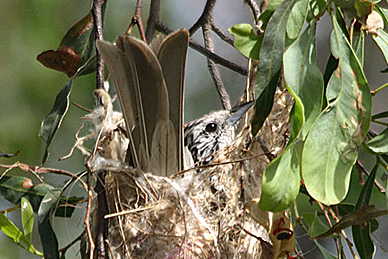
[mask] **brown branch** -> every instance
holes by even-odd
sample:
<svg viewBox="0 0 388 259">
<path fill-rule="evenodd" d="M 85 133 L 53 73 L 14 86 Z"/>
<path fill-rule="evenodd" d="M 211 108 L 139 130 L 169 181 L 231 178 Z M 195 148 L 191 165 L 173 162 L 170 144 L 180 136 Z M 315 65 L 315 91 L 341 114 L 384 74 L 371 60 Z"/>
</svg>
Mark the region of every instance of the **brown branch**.
<svg viewBox="0 0 388 259">
<path fill-rule="evenodd" d="M 136 6 L 135 11 L 136 9 L 134 17 L 132 19 L 133 22 L 138 26 L 141 37 L 142 40 L 147 43 L 147 42 L 143 26 L 141 19 L 141 12 L 142 4 L 142 0 L 137 0 Z"/>
<path fill-rule="evenodd" d="M 226 90 L 218 70 L 214 61 L 208 58 L 207 57 L 209 71 L 212 77 L 219 95 L 224 109 L 230 110 L 231 109 L 230 98 Z M 209 23 L 205 23 L 202 27 L 203 35 L 205 44 L 205 48 L 210 51 L 214 51 L 213 39 L 212 41 L 211 30 L 211 26 Z"/>
<path fill-rule="evenodd" d="M 95 40 L 101 40 L 103 39 L 102 26 L 102 5 L 104 4 L 104 0 L 93 0 L 92 9 L 93 23 L 95 34 Z M 104 63 L 102 57 L 98 51 L 97 46 L 96 49 L 96 59 L 97 57 L 96 66 L 96 89 L 100 89 L 104 88 Z"/>
<path fill-rule="evenodd" d="M 244 0 L 244 1 L 249 7 L 251 11 L 253 18 L 255 22 L 256 24 L 258 19 L 258 18 L 260 15 L 260 11 L 258 6 L 255 0 Z"/>
<path fill-rule="evenodd" d="M 361 164 L 360 160 L 357 160 L 356 164 L 359 169 L 361 173 L 364 173 L 369 176 L 369 173 L 367 169 Z M 384 187 L 375 179 L 374 182 L 376 186 L 379 190 L 382 193 L 386 193 L 386 191 Z"/>
<path fill-rule="evenodd" d="M 147 28 L 145 34 L 145 35 L 147 42 L 151 42 L 152 40 L 152 38 L 158 23 L 159 23 L 160 9 L 160 0 L 151 0 L 150 6 L 149 15 L 147 22 Z"/>
<path fill-rule="evenodd" d="M 214 7 L 216 0 L 207 0 L 203 11 L 200 17 L 199 18 L 189 30 L 190 35 L 194 34 L 195 32 L 207 22 L 212 21 L 212 11 Z"/>
<path fill-rule="evenodd" d="M 224 41 L 229 44 L 233 46 L 234 44 L 234 40 L 227 34 L 217 25 L 213 22 L 211 22 L 212 30 Z"/>
<path fill-rule="evenodd" d="M 244 76 L 246 76 L 248 73 L 247 69 L 225 59 L 211 51 L 208 50 L 204 47 L 190 39 L 189 43 L 192 48 L 202 54 L 206 57 L 214 61 L 215 63 L 223 66 Z M 168 34 L 173 32 L 170 28 L 166 27 L 161 21 L 158 21 L 155 25 L 156 30 L 157 30 L 165 34 Z"/>
</svg>

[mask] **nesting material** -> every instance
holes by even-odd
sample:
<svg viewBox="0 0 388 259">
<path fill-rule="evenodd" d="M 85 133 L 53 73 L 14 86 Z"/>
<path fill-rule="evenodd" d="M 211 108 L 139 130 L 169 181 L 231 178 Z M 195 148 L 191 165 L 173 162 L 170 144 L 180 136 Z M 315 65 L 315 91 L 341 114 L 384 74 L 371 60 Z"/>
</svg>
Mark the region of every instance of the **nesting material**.
<svg viewBox="0 0 388 259">
<path fill-rule="evenodd" d="M 95 122 L 97 141 L 95 151 L 90 161 L 92 171 L 106 171 L 105 186 L 109 213 L 106 217 L 108 221 L 108 242 L 110 258 L 118 259 L 129 258 L 151 258 L 155 259 L 180 258 L 284 258 L 288 252 L 282 251 L 282 245 L 276 244 L 271 234 L 273 228 L 279 228 L 279 223 L 268 222 L 274 218 L 265 213 L 258 219 L 250 216 L 245 206 L 261 196 L 261 180 L 262 174 L 271 157 L 279 154 L 285 146 L 289 132 L 289 117 L 292 101 L 288 93 L 280 90 L 276 93 L 273 111 L 256 138 L 251 138 L 249 127 L 244 127 L 231 146 L 219 151 L 211 164 L 206 166 L 175 173 L 168 178 L 127 166 L 124 160 L 128 142 L 123 130 L 123 119 L 113 111 L 109 95 L 101 89 L 95 93 L 103 100 L 103 111 L 94 111 L 90 117 Z M 289 217 L 284 213 L 277 216 L 289 221 Z"/>
</svg>

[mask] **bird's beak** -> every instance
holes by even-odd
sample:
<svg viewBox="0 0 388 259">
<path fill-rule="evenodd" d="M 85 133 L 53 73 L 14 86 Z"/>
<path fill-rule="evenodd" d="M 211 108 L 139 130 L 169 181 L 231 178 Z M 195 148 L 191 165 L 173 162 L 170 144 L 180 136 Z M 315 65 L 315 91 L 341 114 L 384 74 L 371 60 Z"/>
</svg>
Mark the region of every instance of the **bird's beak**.
<svg viewBox="0 0 388 259">
<path fill-rule="evenodd" d="M 233 125 L 240 120 L 240 119 L 249 109 L 249 108 L 253 106 L 254 102 L 252 101 L 245 103 L 232 108 L 231 110 L 231 114 L 227 120 L 225 121 Z"/>
</svg>

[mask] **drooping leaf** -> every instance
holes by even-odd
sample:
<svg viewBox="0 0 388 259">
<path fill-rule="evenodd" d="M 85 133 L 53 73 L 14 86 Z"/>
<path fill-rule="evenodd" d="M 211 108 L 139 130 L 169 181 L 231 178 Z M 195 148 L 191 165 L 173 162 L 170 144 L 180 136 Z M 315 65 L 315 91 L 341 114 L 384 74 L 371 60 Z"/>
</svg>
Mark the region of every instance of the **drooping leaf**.
<svg viewBox="0 0 388 259">
<path fill-rule="evenodd" d="M 287 37 L 290 39 L 295 40 L 299 35 L 303 27 L 306 17 L 308 8 L 309 0 L 301 0 L 296 3 L 295 4 L 290 14 L 286 27 Z"/>
<path fill-rule="evenodd" d="M 379 29 L 381 30 L 378 30 L 378 37 L 377 35 L 373 35 L 372 37 L 382 52 L 384 56 L 387 63 L 388 63 L 388 33 L 383 30 Z"/>
<path fill-rule="evenodd" d="M 20 206 L 21 208 L 21 215 L 24 234 L 29 241 L 31 242 L 32 230 L 33 230 L 34 218 L 33 209 L 30 203 L 27 198 L 22 197 Z"/>
<path fill-rule="evenodd" d="M 256 111 L 254 119 L 252 123 L 252 131 L 254 135 L 258 132 L 271 110 L 273 102 L 273 97 L 282 65 L 282 59 L 285 40 L 285 33 L 287 21 L 290 13 L 296 1 L 297 0 L 283 1 L 273 14 L 268 23 L 264 36 L 261 49 L 260 50 L 260 59 L 258 67 L 256 82 L 257 83 L 256 96 L 258 97 L 256 100 Z"/>
<path fill-rule="evenodd" d="M 371 222 L 367 221 L 365 225 L 359 226 L 361 225 L 353 226 L 352 229 L 352 233 L 356 248 L 361 258 L 365 258 L 368 259 L 372 258 L 375 251 L 375 247 L 373 242 L 371 239 L 371 233 L 372 231 L 371 226 Z M 379 163 L 376 163 L 362 189 L 354 210 L 355 212 L 363 207 L 368 205 L 371 198 L 372 193 L 372 189 L 374 185 L 374 183 L 379 165 Z"/>
<path fill-rule="evenodd" d="M 43 254 L 36 250 L 31 243 L 27 237 L 9 220 L 6 216 L 1 213 L 0 214 L 0 230 L 9 237 L 16 243 L 18 244 L 24 249 L 31 253 L 35 254 L 39 256 L 43 256 Z"/>
<path fill-rule="evenodd" d="M 346 215 L 338 222 L 334 225 L 326 232 L 313 238 L 318 239 L 326 237 L 331 235 L 351 226 L 364 225 L 371 220 L 381 216 L 387 215 L 388 211 L 385 209 L 386 210 L 381 210 L 377 209 L 374 205 L 368 205 L 370 206 L 365 206 L 354 212 Z"/>
<path fill-rule="evenodd" d="M 58 242 L 54 231 L 51 224 L 52 212 L 56 208 L 58 204 L 58 200 L 60 196 L 60 191 L 56 190 L 52 190 L 46 194 L 41 203 L 38 210 L 38 228 L 40 237 L 42 244 L 43 249 L 45 258 L 55 259 L 59 259 Z"/>
<path fill-rule="evenodd" d="M 263 39 L 263 35 L 257 36 L 252 28 L 251 24 L 238 24 L 228 29 L 228 32 L 231 33 L 235 40 L 234 43 L 235 48 L 242 54 L 248 58 L 259 60 L 259 53 L 261 45 Z"/>
<path fill-rule="evenodd" d="M 95 47 L 93 29 L 93 18 L 91 13 L 89 13 L 70 28 L 63 38 L 57 50 L 48 50 L 43 52 L 37 56 L 37 60 L 45 66 L 52 69 L 66 73 L 70 77 L 74 75 L 79 67 L 80 67 L 91 57 L 95 54 Z"/>
<path fill-rule="evenodd" d="M 65 84 L 59 92 L 52 108 L 48 115 L 43 119 L 39 132 L 38 136 L 42 138 L 46 142 L 46 146 L 43 158 L 42 159 L 42 164 L 44 164 L 47 159 L 49 154 L 48 149 L 55 134 L 58 129 L 59 128 L 63 118 L 67 111 L 68 107 L 69 94 L 70 94 L 73 79 L 69 81 L 69 82 Z"/>
<path fill-rule="evenodd" d="M 350 176 L 351 170 L 357 158 L 357 149 L 362 143 L 369 129 L 371 109 L 371 97 L 368 85 L 360 65 L 346 37 L 342 32 L 337 22 L 336 18 L 332 15 L 334 30 L 331 37 L 331 48 L 333 56 L 339 60 L 338 67 L 333 74 L 328 84 L 326 97 L 328 102 L 328 105 L 315 122 L 306 139 L 302 156 L 302 174 L 307 190 L 312 197 L 326 204 L 336 204 L 343 200 L 347 193 L 349 186 Z"/>
<path fill-rule="evenodd" d="M 372 139 L 367 143 L 368 148 L 369 148 L 374 152 L 380 154 L 387 153 L 388 151 L 388 128 L 381 133 Z"/>
<path fill-rule="evenodd" d="M 300 186 L 300 151 L 301 143 L 293 143 L 286 148 L 283 153 L 272 161 L 267 167 L 263 175 L 262 184 L 262 193 L 259 205 L 261 210 L 276 212 L 283 211 L 291 206 L 294 202 L 299 192 Z"/>
<path fill-rule="evenodd" d="M 295 100 L 294 115 L 291 123 L 292 127 L 291 140 L 295 138 L 299 133 L 302 128 L 302 132 L 301 139 L 305 138 L 315 120 L 321 112 L 323 97 L 323 78 L 321 73 L 316 64 L 316 23 L 312 22 L 309 27 L 307 27 L 303 34 L 291 45 L 285 53 L 283 58 L 284 64 L 284 75 L 287 89 L 293 96 Z"/>
<path fill-rule="evenodd" d="M 362 68 L 363 68 L 364 64 L 364 53 L 365 39 L 365 35 L 364 31 L 360 31 L 360 33 L 355 42 L 353 45 L 353 48 Z"/>
</svg>

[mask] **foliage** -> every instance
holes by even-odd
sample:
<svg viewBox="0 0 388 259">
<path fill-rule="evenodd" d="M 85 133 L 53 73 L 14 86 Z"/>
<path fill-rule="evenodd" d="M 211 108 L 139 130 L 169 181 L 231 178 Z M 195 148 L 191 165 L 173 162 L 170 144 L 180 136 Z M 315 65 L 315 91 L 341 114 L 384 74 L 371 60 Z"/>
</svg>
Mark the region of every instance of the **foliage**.
<svg viewBox="0 0 388 259">
<path fill-rule="evenodd" d="M 293 207 L 295 219 L 317 245 L 324 258 L 340 258 L 343 253 L 342 243 L 338 241 L 344 229 L 351 227 L 356 249 L 361 258 L 373 258 L 376 244 L 370 234 L 379 227 L 376 218 L 388 214 L 385 207 L 379 208 L 373 204 L 372 191 L 379 188 L 381 198 L 383 189 L 377 175 L 386 175 L 388 159 L 388 128 L 377 135 L 370 130 L 370 123 L 376 123 L 387 126 L 381 119 L 388 117 L 388 110 L 372 116 L 372 98 L 385 88 L 388 83 L 371 92 L 363 69 L 365 36 L 372 38 L 388 63 L 388 35 L 384 28 L 388 23 L 388 10 L 376 1 L 366 0 L 333 1 L 317 0 L 272 0 L 265 11 L 259 17 L 256 26 L 238 24 L 228 30 L 235 39 L 234 45 L 245 57 L 259 60 L 256 81 L 256 112 L 252 125 L 253 136 L 259 131 L 272 107 L 275 91 L 280 82 L 284 82 L 295 101 L 290 119 L 292 128 L 290 139 L 283 153 L 271 162 L 264 173 L 259 207 L 263 210 L 278 212 Z M 7 210 L 0 212 L 0 229 L 17 244 L 31 253 L 42 256 L 33 246 L 31 236 L 35 212 L 45 258 L 59 258 L 58 241 L 51 225 L 54 216 L 71 217 L 73 206 L 82 200 L 75 197 L 64 197 L 63 192 L 71 181 L 79 177 L 68 172 L 73 178 L 60 186 L 52 186 L 45 183 L 33 184 L 29 178 L 17 176 L 1 176 L 0 181 L 0 191 L 4 198 L 20 207 L 23 231 L 6 217 Z M 80 76 L 93 72 L 96 60 L 93 22 L 92 15 L 89 13 L 68 30 L 56 51 L 48 50 L 39 55 L 37 59 L 46 66 L 62 72 L 72 78 L 58 93 L 53 108 L 42 123 L 40 135 L 46 142 L 46 148 L 42 163 L 47 159 L 49 146 L 67 111 L 72 82 Z M 324 14 L 331 16 L 332 32 L 330 42 L 331 54 L 324 74 L 318 69 L 316 48 L 317 25 Z M 350 190 L 350 181 L 357 173 L 367 176 L 356 202 L 350 205 L 344 201 Z M 320 211 L 308 212 L 300 202 L 302 196 L 308 196 L 311 201 L 318 204 L 324 213 L 332 212 L 331 217 L 324 217 L 330 227 L 324 222 Z M 375 165 L 370 174 L 359 161 L 359 153 L 364 151 L 376 157 Z M 320 238 L 333 238 L 337 243 L 338 255 L 334 256 L 316 241 Z M 17 164 L 23 170 L 36 173 L 40 170 Z M 0 157 L 9 158 L 15 154 L 3 154 L 0 150 Z M 53 169 L 46 169 L 45 173 L 59 173 Z"/>
</svg>

